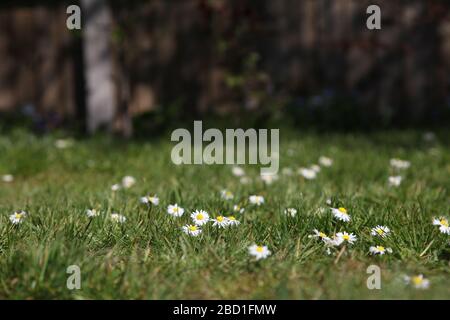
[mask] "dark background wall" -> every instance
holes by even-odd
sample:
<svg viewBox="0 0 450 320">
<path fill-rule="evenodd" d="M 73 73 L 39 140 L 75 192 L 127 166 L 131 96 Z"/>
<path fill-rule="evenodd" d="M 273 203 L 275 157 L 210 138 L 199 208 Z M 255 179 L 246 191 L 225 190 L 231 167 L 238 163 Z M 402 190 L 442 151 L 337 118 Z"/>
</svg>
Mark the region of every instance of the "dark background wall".
<svg viewBox="0 0 450 320">
<path fill-rule="evenodd" d="M 297 123 L 341 127 L 390 126 L 447 124 L 450 105 L 450 3 L 442 0 L 291 0 L 269 1 L 246 0 L 236 1 L 214 0 L 153 0 L 149 1 L 105 1 L 113 19 L 110 34 L 111 49 L 103 58 L 112 60 L 116 99 L 114 129 L 128 131 L 126 122 L 150 114 L 157 114 L 164 121 L 214 115 L 231 117 L 249 115 L 262 121 L 286 117 Z M 68 31 L 65 26 L 67 2 L 42 1 L 4 2 L 0 9 L 0 110 L 3 114 L 20 113 L 37 117 L 45 126 L 56 127 L 75 122 L 83 123 L 86 117 L 86 92 L 82 32 Z M 366 7 L 377 3 L 382 9 L 382 30 L 371 31 L 366 28 Z M 83 22 L 89 13 L 83 12 Z"/>
</svg>

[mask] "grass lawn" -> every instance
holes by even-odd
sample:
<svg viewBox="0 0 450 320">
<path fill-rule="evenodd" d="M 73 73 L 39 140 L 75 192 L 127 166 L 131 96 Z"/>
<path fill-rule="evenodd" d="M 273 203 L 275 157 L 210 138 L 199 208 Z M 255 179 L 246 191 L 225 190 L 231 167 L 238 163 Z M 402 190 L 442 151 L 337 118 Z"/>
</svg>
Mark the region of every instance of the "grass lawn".
<svg viewBox="0 0 450 320">
<path fill-rule="evenodd" d="M 281 129 L 280 166 L 279 179 L 267 186 L 259 177 L 259 169 L 253 165 L 242 167 L 251 181 L 245 185 L 232 172 L 232 166 L 174 166 L 170 159 L 172 144 L 168 134 L 148 142 L 136 141 L 125 144 L 103 136 L 73 141 L 68 148 L 56 148 L 57 136 L 38 137 L 21 129 L 0 135 L 0 175 L 13 174 L 14 182 L 0 182 L 0 298 L 19 299 L 267 299 L 429 299 L 450 298 L 449 235 L 440 232 L 439 227 L 432 224 L 433 217 L 449 216 L 450 159 L 449 132 L 437 132 L 434 141 L 424 140 L 423 132 L 407 131 L 366 134 L 327 134 L 301 133 Z M 212 218 L 220 214 L 235 216 L 241 225 L 220 229 L 208 222 L 198 237 L 186 235 L 180 228 L 191 222 L 190 213 L 196 209 L 206 210 Z M 310 236 L 315 228 L 330 236 L 342 230 L 357 236 L 356 243 L 332 246 L 327 255 L 325 242 Z M 297 169 L 317 164 L 320 155 L 333 159 L 332 167 L 322 167 L 316 179 L 308 180 L 297 173 Z M 81 270 L 81 290 L 68 290 L 66 268 L 77 264 Z M 381 290 L 369 290 L 366 285 L 370 264 L 381 267 Z M 267 246 L 272 255 L 258 261 L 248 253 L 248 247 L 254 243 Z M 429 289 L 419 289 L 405 283 L 403 277 L 420 275 L 429 280 Z M 345 207 L 352 218 L 349 222 L 341 222 L 333 216 L 329 207 Z M 113 192 L 110 186 L 120 182 L 125 175 L 137 178 L 134 186 Z M 140 204 L 140 196 L 156 193 L 161 201 L 157 207 Z M 386 238 L 371 235 L 371 228 L 378 225 L 388 226 L 392 233 Z M 185 209 L 184 215 L 178 218 L 168 215 L 167 206 L 175 202 Z M 399 170 L 390 166 L 390 158 L 399 158 L 412 162 L 408 169 Z M 19 209 L 29 213 L 20 224 L 11 224 L 10 215 Z M 369 248 L 376 245 L 392 248 L 392 253 L 371 256 Z M 249 195 L 263 195 L 265 203 L 260 206 L 249 204 Z M 401 186 L 388 186 L 388 176 L 403 176 Z M 111 220 L 113 211 L 124 215 L 127 221 L 120 223 Z M 221 199 L 222 189 L 232 191 L 234 200 Z M 101 214 L 90 219 L 85 212 L 93 207 Z M 283 214 L 286 208 L 297 208 L 297 215 L 293 217 Z M 245 213 L 232 213 L 235 203 L 245 208 Z M 293 175 L 283 174 L 283 168 L 292 168 Z"/>
</svg>

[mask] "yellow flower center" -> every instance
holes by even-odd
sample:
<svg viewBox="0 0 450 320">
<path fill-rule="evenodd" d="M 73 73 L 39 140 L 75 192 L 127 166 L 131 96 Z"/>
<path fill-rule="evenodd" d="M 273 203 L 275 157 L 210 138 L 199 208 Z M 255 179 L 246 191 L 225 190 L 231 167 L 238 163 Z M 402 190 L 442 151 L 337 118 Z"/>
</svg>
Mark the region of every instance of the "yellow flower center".
<svg viewBox="0 0 450 320">
<path fill-rule="evenodd" d="M 174 212 L 178 212 L 179 208 L 178 207 L 174 207 L 173 210 Z"/>
<path fill-rule="evenodd" d="M 197 231 L 197 227 L 195 226 L 191 226 L 193 225 L 189 226 L 189 230 L 193 232 L 196 231 Z"/>
<path fill-rule="evenodd" d="M 343 237 L 344 240 L 348 241 L 350 238 L 351 237 L 347 234 L 344 234 Z"/>
<path fill-rule="evenodd" d="M 15 213 L 15 218 L 20 220 L 22 218 L 23 214 L 19 213 Z"/>
<path fill-rule="evenodd" d="M 441 225 L 447 227 L 449 227 L 449 223 L 448 220 L 444 219 L 441 219 L 440 222 Z"/>
<path fill-rule="evenodd" d="M 347 210 L 345 208 L 341 207 L 337 209 L 342 213 L 347 214 Z"/>
<path fill-rule="evenodd" d="M 262 253 L 263 251 L 263 247 L 261 246 L 257 246 L 256 250 L 257 252 Z"/>
<path fill-rule="evenodd" d="M 199 214 L 196 216 L 197 220 L 203 220 L 204 218 L 205 217 L 201 214 Z"/>
<path fill-rule="evenodd" d="M 376 229 L 376 231 L 379 235 L 383 235 L 384 233 L 385 232 L 381 229 L 380 228 Z"/>
<path fill-rule="evenodd" d="M 322 232 L 318 232 L 320 233 L 318 234 L 320 238 L 325 238 L 328 236 L 324 233 Z"/>
<path fill-rule="evenodd" d="M 378 251 L 383 252 L 385 251 L 385 248 L 382 246 L 378 246 L 376 247 Z"/>
<path fill-rule="evenodd" d="M 412 282 L 416 285 L 418 285 L 422 284 L 423 280 L 423 278 L 419 276 L 416 276 L 412 278 Z"/>
<path fill-rule="evenodd" d="M 224 218 L 223 216 L 219 216 L 215 219 L 219 222 L 221 222 L 225 219 Z"/>
<path fill-rule="evenodd" d="M 231 216 L 227 218 L 230 220 L 236 220 L 234 216 Z"/>
</svg>

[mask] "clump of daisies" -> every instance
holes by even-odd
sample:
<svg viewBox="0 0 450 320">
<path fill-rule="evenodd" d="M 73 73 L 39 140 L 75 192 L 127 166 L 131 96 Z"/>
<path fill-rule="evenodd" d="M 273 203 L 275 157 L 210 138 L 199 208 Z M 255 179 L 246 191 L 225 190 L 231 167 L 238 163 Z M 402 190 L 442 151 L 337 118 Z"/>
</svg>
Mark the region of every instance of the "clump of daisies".
<svg viewBox="0 0 450 320">
<path fill-rule="evenodd" d="M 126 217 L 123 215 L 116 213 L 112 213 L 111 215 L 111 219 L 113 222 L 120 223 L 124 223 L 126 221 Z"/>
<path fill-rule="evenodd" d="M 216 226 L 220 228 L 224 228 L 228 226 L 229 224 L 229 222 L 227 218 L 221 215 L 220 215 L 213 219 L 212 218 L 213 226 Z"/>
<path fill-rule="evenodd" d="M 23 221 L 26 217 L 28 215 L 26 211 L 21 210 L 14 212 L 11 216 L 10 214 L 9 220 L 10 220 L 12 224 L 19 224 L 23 222 Z"/>
<path fill-rule="evenodd" d="M 333 160 L 332 159 L 325 156 L 321 156 L 318 161 L 321 166 L 328 167 L 332 166 L 333 162 Z"/>
<path fill-rule="evenodd" d="M 259 195 L 251 195 L 249 198 L 249 202 L 252 204 L 254 204 L 258 206 L 262 205 L 264 202 L 264 197 Z"/>
<path fill-rule="evenodd" d="M 206 211 L 202 210 L 197 210 L 192 213 L 191 214 L 191 218 L 194 224 L 198 226 L 201 226 L 205 224 L 210 220 L 209 215 Z"/>
<path fill-rule="evenodd" d="M 314 238 L 319 239 L 326 243 L 329 241 L 330 241 L 330 237 L 326 236 L 328 235 L 316 229 L 314 229 L 313 232 L 313 234 L 308 236 L 308 238 Z"/>
<path fill-rule="evenodd" d="M 334 217 L 341 221 L 347 222 L 351 220 L 351 218 L 349 214 L 348 213 L 347 209 L 343 207 L 338 207 L 340 208 L 331 208 L 331 211 Z"/>
<path fill-rule="evenodd" d="M 391 231 L 387 226 L 377 225 L 377 226 L 371 229 L 371 235 L 374 236 L 378 236 L 382 238 L 384 238 L 390 235 Z"/>
<path fill-rule="evenodd" d="M 389 176 L 388 178 L 388 182 L 389 186 L 397 187 L 400 186 L 400 185 L 402 181 L 402 176 Z"/>
<path fill-rule="evenodd" d="M 295 217 L 297 213 L 297 209 L 293 208 L 288 208 L 284 210 L 284 214 L 291 217 Z"/>
<path fill-rule="evenodd" d="M 314 170 L 309 168 L 302 168 L 298 169 L 298 174 L 300 174 L 304 178 L 308 180 L 312 180 L 316 178 L 317 174 L 318 173 Z"/>
<path fill-rule="evenodd" d="M 445 234 L 450 235 L 450 231 L 449 222 L 447 218 L 445 217 L 442 217 L 438 218 L 434 218 L 433 221 L 433 225 L 438 226 L 439 226 L 439 230 L 440 232 Z"/>
<path fill-rule="evenodd" d="M 227 190 L 223 190 L 222 189 L 221 194 L 222 199 L 227 200 L 232 200 L 234 197 L 233 193 L 231 191 Z"/>
<path fill-rule="evenodd" d="M 156 195 L 150 196 L 152 195 L 148 195 L 140 198 L 140 202 L 144 204 L 151 204 L 156 206 L 159 205 L 159 199 Z"/>
<path fill-rule="evenodd" d="M 241 214 L 245 212 L 245 208 L 240 206 L 241 205 L 235 205 L 233 206 L 233 210 L 235 213 L 239 213 Z"/>
<path fill-rule="evenodd" d="M 398 169 L 400 170 L 409 168 L 411 164 L 409 161 L 399 159 L 395 158 L 391 159 L 390 160 L 390 164 L 393 168 Z"/>
<path fill-rule="evenodd" d="M 178 204 L 173 204 L 175 205 L 169 205 L 167 209 L 167 213 L 172 216 L 176 217 L 180 217 L 184 214 L 184 210 L 183 208 L 178 206 Z"/>
<path fill-rule="evenodd" d="M 369 252 L 374 255 L 383 255 L 387 253 L 389 253 L 389 254 L 393 252 L 391 248 L 386 248 L 383 246 L 379 245 L 377 246 L 372 246 L 369 248 Z"/>
<path fill-rule="evenodd" d="M 96 217 L 100 215 L 100 212 L 98 210 L 94 209 L 87 209 L 86 212 L 87 217 L 91 218 Z"/>
<path fill-rule="evenodd" d="M 420 275 L 409 277 L 411 276 L 404 276 L 404 280 L 406 284 L 411 285 L 418 289 L 427 289 L 430 285 L 430 281 L 427 279 L 421 274 L 418 274 Z"/>
<path fill-rule="evenodd" d="M 357 236 L 352 233 L 345 232 L 340 232 L 332 236 L 331 237 L 324 233 L 314 228 L 313 232 L 313 234 L 308 237 L 310 238 L 314 238 L 319 239 L 324 242 L 327 246 L 328 247 L 339 246 L 344 243 L 353 244 L 357 241 Z"/>
<path fill-rule="evenodd" d="M 188 235 L 196 237 L 197 236 L 200 234 L 201 234 L 202 230 L 196 225 L 186 225 L 182 227 L 183 232 Z"/>
<path fill-rule="evenodd" d="M 258 260 L 259 260 L 267 258 L 271 253 L 267 246 L 260 246 L 256 244 L 252 244 L 248 249 L 250 255 L 255 257 L 257 261 Z"/>
<path fill-rule="evenodd" d="M 5 183 L 10 183 L 14 181 L 14 176 L 10 174 L 4 174 L 6 175 L 2 175 L 1 180 Z"/>
</svg>

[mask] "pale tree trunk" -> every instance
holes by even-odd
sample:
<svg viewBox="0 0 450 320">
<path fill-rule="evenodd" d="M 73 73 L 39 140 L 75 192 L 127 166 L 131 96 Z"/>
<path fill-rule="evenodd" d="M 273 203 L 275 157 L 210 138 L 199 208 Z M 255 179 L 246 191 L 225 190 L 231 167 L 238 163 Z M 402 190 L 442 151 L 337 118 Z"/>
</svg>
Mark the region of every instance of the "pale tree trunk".
<svg viewBox="0 0 450 320">
<path fill-rule="evenodd" d="M 81 0 L 82 9 L 84 57 L 85 67 L 85 74 L 87 85 L 87 127 L 89 132 L 93 133 L 100 127 L 105 126 L 109 131 L 112 127 L 116 109 L 115 89 L 113 75 L 113 57 L 111 49 L 112 14 L 106 0 Z"/>
</svg>

